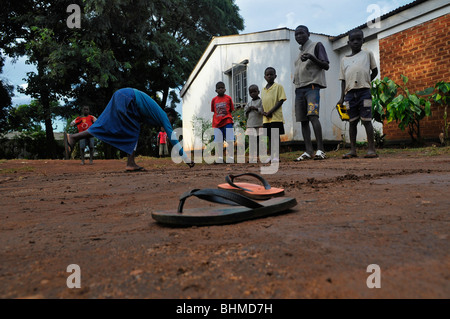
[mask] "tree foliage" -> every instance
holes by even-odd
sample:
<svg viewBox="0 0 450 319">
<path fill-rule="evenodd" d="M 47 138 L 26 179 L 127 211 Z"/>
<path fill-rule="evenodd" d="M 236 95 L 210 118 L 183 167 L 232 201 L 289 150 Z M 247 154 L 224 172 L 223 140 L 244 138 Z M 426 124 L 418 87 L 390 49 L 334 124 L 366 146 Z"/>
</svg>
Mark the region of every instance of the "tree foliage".
<svg viewBox="0 0 450 319">
<path fill-rule="evenodd" d="M 239 33 L 243 28 L 243 21 L 234 0 L 86 0 L 78 2 L 81 9 L 81 28 L 68 28 L 67 20 L 71 13 L 65 10 L 74 0 L 26 0 L 16 1 L 8 0 L 0 14 L 0 45 L 6 54 L 15 57 L 26 55 L 29 63 L 35 64 L 37 71 L 28 74 L 28 86 L 23 92 L 40 102 L 47 134 L 48 155 L 54 158 L 52 116 L 62 114 L 67 118 L 78 112 L 81 104 L 89 105 L 93 114 L 100 115 L 115 90 L 130 86 L 145 91 L 163 107 L 171 101 L 176 104 L 176 94 L 170 93 L 183 85 L 212 37 Z M 56 105 L 51 102 L 61 99 L 66 103 Z"/>
</svg>

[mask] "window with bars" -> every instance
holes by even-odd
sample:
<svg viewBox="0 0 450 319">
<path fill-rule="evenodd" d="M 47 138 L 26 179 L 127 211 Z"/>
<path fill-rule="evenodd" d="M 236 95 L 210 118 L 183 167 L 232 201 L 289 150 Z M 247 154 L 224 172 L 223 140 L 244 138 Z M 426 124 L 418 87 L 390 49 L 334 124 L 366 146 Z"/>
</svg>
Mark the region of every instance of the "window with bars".
<svg viewBox="0 0 450 319">
<path fill-rule="evenodd" d="M 233 63 L 233 67 L 225 72 L 230 78 L 231 86 L 232 89 L 230 93 L 236 108 L 243 107 L 245 106 L 248 100 L 247 73 L 247 69 L 248 59 L 240 63 Z"/>
</svg>

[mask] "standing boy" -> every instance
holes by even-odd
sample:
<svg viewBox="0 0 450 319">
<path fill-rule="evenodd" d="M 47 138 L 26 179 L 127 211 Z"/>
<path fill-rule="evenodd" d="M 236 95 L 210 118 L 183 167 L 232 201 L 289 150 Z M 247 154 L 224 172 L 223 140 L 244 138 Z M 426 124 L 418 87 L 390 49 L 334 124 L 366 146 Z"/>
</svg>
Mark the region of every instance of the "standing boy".
<svg viewBox="0 0 450 319">
<path fill-rule="evenodd" d="M 259 96 L 260 91 L 257 85 L 253 84 L 249 86 L 249 94 L 252 100 L 245 105 L 244 111 L 247 118 L 247 126 L 246 133 L 249 137 L 249 163 L 257 163 L 258 152 L 259 136 L 261 136 L 263 123 L 263 112 L 264 112 L 261 99 Z"/>
<path fill-rule="evenodd" d="M 157 142 L 159 150 L 159 156 L 162 157 L 167 156 L 169 155 L 167 141 L 167 134 L 165 131 L 164 127 L 161 127 L 161 131 L 158 134 L 157 138 Z"/>
<path fill-rule="evenodd" d="M 301 45 L 299 56 L 295 63 L 294 84 L 296 89 L 295 94 L 296 98 L 295 103 L 295 107 L 296 121 L 301 123 L 303 139 L 304 139 L 306 151 L 294 161 L 304 161 L 312 158 L 314 152 L 311 137 L 310 122 L 313 128 L 317 144 L 317 150 L 313 158 L 317 160 L 325 159 L 326 155 L 324 151 L 322 136 L 322 130 L 319 118 L 320 89 L 326 88 L 325 71 L 329 69 L 329 61 L 324 47 L 321 42 L 313 42 L 309 39 L 310 35 L 308 28 L 300 24 L 295 31 L 295 37 L 297 42 Z"/>
<path fill-rule="evenodd" d="M 354 29 L 349 32 L 349 38 L 348 43 L 352 51 L 350 55 L 343 57 L 341 62 L 339 79 L 341 80 L 341 97 L 337 104 L 342 105 L 345 100 L 349 105 L 348 113 L 350 118 L 349 133 L 351 145 L 351 151 L 343 156 L 344 159 L 357 157 L 356 146 L 357 126 L 360 119 L 366 130 L 368 145 L 368 150 L 365 158 L 374 158 L 378 157 L 374 144 L 374 131 L 372 123 L 372 111 L 371 82 L 377 76 L 378 71 L 375 59 L 371 51 L 360 50 L 364 41 L 364 36 L 362 30 L 358 29 Z"/>
<path fill-rule="evenodd" d="M 97 119 L 97 118 L 89 114 L 90 112 L 89 106 L 85 105 L 82 109 L 83 116 L 79 116 L 70 123 L 71 126 L 77 126 L 78 131 L 79 133 L 87 130 Z M 79 141 L 81 160 L 81 165 L 85 165 L 85 150 L 87 144 L 89 147 L 89 151 L 90 155 L 89 160 L 89 164 L 93 164 L 94 148 L 94 137 L 87 137 L 89 138 L 84 138 Z"/>
<path fill-rule="evenodd" d="M 172 125 L 177 117 L 176 111 L 171 108 L 162 109 L 153 99 L 143 92 L 139 90 L 130 88 L 122 88 L 115 92 L 108 104 L 96 122 L 87 130 L 80 133 L 72 134 L 64 133 L 64 139 L 66 150 L 66 156 L 69 157 L 74 145 L 78 140 L 94 136 L 128 154 L 126 166 L 126 171 L 140 171 L 145 169 L 135 163 L 135 152 L 139 136 L 141 123 L 144 122 L 154 126 L 163 126 L 169 137 L 172 144 L 178 151 L 183 160 L 190 168 L 196 165 L 187 157 L 173 131 Z"/>
<path fill-rule="evenodd" d="M 264 77 L 267 83 L 261 94 L 264 112 L 263 123 L 263 128 L 267 129 L 267 134 L 269 141 L 269 148 L 272 156 L 266 161 L 278 162 L 280 161 L 279 156 L 279 148 L 272 150 L 272 129 L 278 129 L 278 146 L 282 145 L 281 144 L 280 136 L 285 134 L 284 125 L 284 119 L 282 110 L 282 106 L 286 99 L 286 95 L 283 86 L 274 82 L 277 77 L 276 70 L 272 67 L 267 67 L 264 73 Z"/>
<path fill-rule="evenodd" d="M 218 147 L 219 143 L 223 143 L 223 137 L 227 142 L 227 162 L 234 162 L 234 158 L 229 154 L 229 147 L 234 148 L 233 120 L 232 113 L 234 110 L 234 105 L 231 97 L 225 94 L 226 91 L 224 82 L 218 82 L 216 85 L 216 90 L 217 96 L 212 99 L 211 104 L 211 110 L 214 114 L 213 113 L 212 127 L 214 128 L 216 148 L 216 151 L 222 149 L 221 147 Z M 218 159 L 218 163 L 223 163 L 223 157 L 219 155 Z"/>
</svg>

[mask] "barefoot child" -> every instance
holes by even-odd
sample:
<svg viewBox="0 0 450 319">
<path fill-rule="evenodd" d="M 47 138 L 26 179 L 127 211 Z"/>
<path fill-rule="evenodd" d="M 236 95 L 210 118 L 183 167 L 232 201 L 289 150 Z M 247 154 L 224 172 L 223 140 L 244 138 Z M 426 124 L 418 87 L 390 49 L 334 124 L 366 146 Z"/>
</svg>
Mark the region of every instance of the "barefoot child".
<svg viewBox="0 0 450 319">
<path fill-rule="evenodd" d="M 247 118 L 247 126 L 246 133 L 249 137 L 249 148 L 250 152 L 249 157 L 249 163 L 257 163 L 259 138 L 262 134 L 263 118 L 263 112 L 264 112 L 261 99 L 259 96 L 260 91 L 257 85 L 253 84 L 248 88 L 250 97 L 251 96 L 252 100 L 245 105 L 244 111 Z"/>
<path fill-rule="evenodd" d="M 348 43 L 352 51 L 350 55 L 343 57 L 341 63 L 339 80 L 341 80 L 341 97 L 337 104 L 342 105 L 345 101 L 349 103 L 349 108 L 348 112 L 350 119 L 349 133 L 351 146 L 350 152 L 342 156 L 346 159 L 357 157 L 356 145 L 357 127 L 360 119 L 366 130 L 368 145 L 368 150 L 365 158 L 374 158 L 378 157 L 374 145 L 374 131 L 372 123 L 372 110 L 371 81 L 379 74 L 373 53 L 370 51 L 361 50 L 364 39 L 363 31 L 359 29 L 354 29 L 349 32 L 349 38 Z"/>
<path fill-rule="evenodd" d="M 232 99 L 229 95 L 225 94 L 226 91 L 224 83 L 220 81 L 216 83 L 216 90 L 217 96 L 212 99 L 211 104 L 211 112 L 213 112 L 212 127 L 214 128 L 215 136 L 214 140 L 216 144 L 223 143 L 223 137 L 225 137 L 228 146 L 227 149 L 227 156 L 226 163 L 234 162 L 234 158 L 230 155 L 228 147 L 233 148 L 234 146 L 234 134 L 231 133 L 233 128 L 233 120 L 232 113 L 234 110 L 234 105 Z M 218 158 L 218 163 L 223 163 L 223 158 L 220 154 Z M 216 150 L 222 148 L 216 147 Z"/>
<path fill-rule="evenodd" d="M 123 88 L 115 92 L 105 109 L 94 124 L 87 130 L 83 132 L 74 134 L 69 134 L 65 133 L 65 139 L 66 153 L 70 154 L 73 149 L 73 145 L 79 140 L 83 138 L 88 138 L 93 136 L 111 145 L 128 154 L 128 158 L 126 166 L 126 171 L 138 171 L 144 169 L 135 163 L 135 152 L 139 135 L 141 122 L 160 127 L 164 127 L 173 146 L 178 150 L 184 161 L 189 167 L 193 167 L 194 163 L 190 161 L 176 138 L 172 139 L 172 124 L 176 119 L 176 110 L 169 108 L 163 109 L 151 98 L 143 92 L 136 89 L 128 88 Z"/>
<path fill-rule="evenodd" d="M 274 149 L 272 153 L 272 129 L 278 129 L 279 134 L 278 137 L 278 144 L 280 147 L 280 135 L 285 134 L 284 125 L 284 119 L 282 110 L 282 106 L 286 99 L 286 95 L 283 86 L 274 82 L 277 77 L 276 70 L 272 67 L 267 67 L 264 73 L 264 77 L 267 83 L 263 90 L 261 96 L 264 110 L 263 115 L 263 128 L 267 128 L 267 134 L 269 141 L 269 148 L 272 156 L 266 161 L 278 162 L 280 161 L 279 156 L 279 149 Z"/>
<path fill-rule="evenodd" d="M 70 123 L 71 126 L 77 126 L 78 131 L 79 133 L 87 130 L 97 119 L 97 118 L 89 114 L 90 112 L 89 106 L 85 105 L 82 109 L 83 116 L 79 116 Z M 85 148 L 87 144 L 89 148 L 90 157 L 89 164 L 93 164 L 94 146 L 94 137 L 89 137 L 91 138 L 80 139 L 79 143 L 80 147 L 81 165 L 85 165 Z"/>
</svg>

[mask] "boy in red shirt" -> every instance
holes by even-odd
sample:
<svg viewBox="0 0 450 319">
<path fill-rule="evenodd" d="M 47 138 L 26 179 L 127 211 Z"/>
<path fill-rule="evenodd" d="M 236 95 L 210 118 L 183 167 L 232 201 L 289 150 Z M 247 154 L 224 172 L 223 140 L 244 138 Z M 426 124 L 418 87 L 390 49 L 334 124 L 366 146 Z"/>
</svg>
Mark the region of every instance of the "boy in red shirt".
<svg viewBox="0 0 450 319">
<path fill-rule="evenodd" d="M 225 137 L 228 146 L 234 148 L 233 120 L 232 114 L 231 114 L 234 109 L 234 105 L 231 97 L 225 94 L 225 84 L 222 82 L 218 82 L 216 85 L 216 90 L 217 96 L 212 99 L 211 106 L 211 110 L 214 114 L 213 115 L 212 126 L 214 129 L 215 136 L 216 150 L 221 149 L 221 148 L 216 146 L 223 142 L 223 137 Z M 227 157 L 227 162 L 234 162 L 234 158 L 231 156 Z M 223 163 L 223 157 L 219 155 L 217 163 Z"/>
<path fill-rule="evenodd" d="M 167 134 L 165 131 L 164 127 L 161 127 L 161 131 L 158 134 L 157 138 L 157 142 L 159 149 L 159 156 L 162 157 L 167 156 L 169 155 L 167 141 Z"/>
<path fill-rule="evenodd" d="M 78 131 L 79 133 L 87 130 L 97 119 L 97 118 L 89 114 L 90 113 L 89 106 L 83 106 L 82 110 L 83 116 L 78 117 L 69 124 L 72 126 L 77 126 Z M 81 166 L 85 164 L 85 156 L 84 158 L 85 153 L 86 143 L 88 143 L 90 155 L 90 159 L 89 164 L 93 164 L 94 146 L 94 136 L 89 138 L 81 139 L 80 142 Z"/>
</svg>

